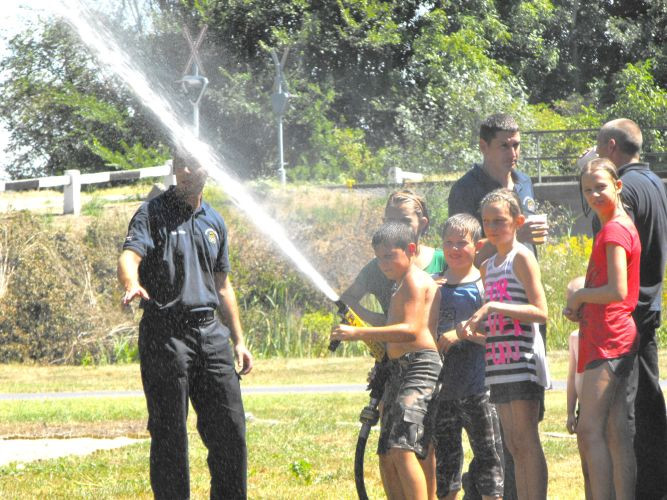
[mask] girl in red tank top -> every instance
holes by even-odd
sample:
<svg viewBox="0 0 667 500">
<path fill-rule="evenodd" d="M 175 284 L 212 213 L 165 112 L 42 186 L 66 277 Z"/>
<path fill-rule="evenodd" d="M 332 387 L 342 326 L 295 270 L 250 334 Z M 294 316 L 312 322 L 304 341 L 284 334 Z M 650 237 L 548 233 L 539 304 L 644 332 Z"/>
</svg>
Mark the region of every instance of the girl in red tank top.
<svg viewBox="0 0 667 500">
<path fill-rule="evenodd" d="M 628 409 L 626 395 L 628 377 L 632 369 L 637 340 L 637 329 L 631 315 L 637 303 L 639 287 L 640 240 L 634 224 L 623 208 L 620 196 L 622 182 L 618 177 L 614 164 L 608 159 L 600 158 L 588 162 L 581 171 L 580 180 L 582 192 L 588 204 L 601 220 L 602 228 L 595 238 L 586 276 L 585 287 L 571 294 L 563 313 L 569 319 L 579 322 L 579 353 L 577 371 L 583 374 L 580 416 L 575 428 L 583 467 L 588 471 L 593 498 L 612 498 L 614 491 L 617 499 L 634 497 L 636 469 L 631 432 L 628 422 Z"/>
</svg>

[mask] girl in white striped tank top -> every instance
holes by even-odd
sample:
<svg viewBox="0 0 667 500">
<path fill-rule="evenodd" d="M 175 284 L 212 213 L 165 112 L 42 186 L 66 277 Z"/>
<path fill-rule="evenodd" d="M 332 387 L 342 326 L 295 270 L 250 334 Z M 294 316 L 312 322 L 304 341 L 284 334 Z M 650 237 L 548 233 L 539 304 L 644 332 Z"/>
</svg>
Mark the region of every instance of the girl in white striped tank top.
<svg viewBox="0 0 667 500">
<path fill-rule="evenodd" d="M 527 322 L 496 312 L 490 312 L 485 323 L 486 345 L 486 383 L 491 386 L 499 384 L 524 381 L 529 381 L 537 383 L 544 387 L 549 387 L 549 377 L 545 362 L 544 346 L 537 322 Z M 495 301 L 507 304 L 517 304 L 526 305 L 530 304 L 523 285 L 514 272 L 514 260 L 518 251 L 523 245 L 517 242 L 501 262 L 497 264 L 498 254 L 487 260 L 484 274 L 485 298 L 487 302 Z"/>
<path fill-rule="evenodd" d="M 480 203 L 484 232 L 490 244 L 496 247 L 497 252 L 480 267 L 484 281 L 486 302 L 468 321 L 462 331 L 462 336 L 471 336 L 476 332 L 486 334 L 486 381 L 491 390 L 490 401 L 496 404 L 504 435 L 505 443 L 515 461 L 515 474 L 518 498 L 547 499 L 547 465 L 539 438 L 538 427 L 545 388 L 549 383 L 543 344 L 537 324 L 547 320 L 547 307 L 538 264 L 533 253 L 516 240 L 516 230 L 525 222 L 516 193 L 507 189 L 498 189 L 488 194 Z"/>
</svg>

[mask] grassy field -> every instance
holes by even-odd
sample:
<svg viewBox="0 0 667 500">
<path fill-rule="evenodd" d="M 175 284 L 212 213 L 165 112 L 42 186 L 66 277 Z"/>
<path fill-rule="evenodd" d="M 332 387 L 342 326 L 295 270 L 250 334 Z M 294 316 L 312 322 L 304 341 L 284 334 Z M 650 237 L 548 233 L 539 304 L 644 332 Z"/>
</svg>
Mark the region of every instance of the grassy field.
<svg viewBox="0 0 667 500">
<path fill-rule="evenodd" d="M 80 366 L 56 366 L 9 364 L 0 365 L 0 393 L 50 392 L 111 391 L 141 390 L 141 382 L 138 364 L 131 364 Z M 256 360 L 253 372 L 243 378 L 243 386 L 321 384 L 358 384 L 363 383 L 373 362 L 370 357 L 336 358 L 318 358 L 266 359 Z M 563 351 L 549 352 L 550 365 L 553 378 L 557 380 L 565 380 L 567 373 L 567 353 Z"/>
<path fill-rule="evenodd" d="M 353 476 L 353 455 L 358 427 L 358 413 L 367 402 L 367 394 L 250 395 L 245 397 L 246 410 L 254 416 L 248 423 L 249 469 L 249 493 L 251 498 L 351 499 L 356 497 Z M 0 467 L 0 498 L 151 498 L 148 471 L 149 444 L 145 441 L 119 450 L 101 451 L 85 457 L 71 457 Z M 141 397 L 0 401 L 0 437 L 72 437 L 83 436 L 114 437 L 118 436 L 147 437 L 145 401 Z M 138 365 L 90 367 L 56 367 L 0 365 L 0 392 L 111 390 L 140 389 Z M 545 420 L 540 429 L 549 467 L 549 498 L 583 498 L 576 441 L 565 433 L 565 391 L 551 391 L 547 393 Z M 372 362 L 369 358 L 335 358 L 331 359 L 261 360 L 252 375 L 244 379 L 244 385 L 267 385 L 343 383 L 362 383 Z M 194 415 L 189 421 L 191 441 L 192 498 L 205 498 L 209 495 L 205 450 L 197 434 Z M 371 498 L 383 498 L 373 443 L 369 445 L 366 472 L 367 486 Z M 563 380 L 566 370 L 566 353 L 553 351 L 550 355 L 555 379 Z"/>
<path fill-rule="evenodd" d="M 357 430 L 357 415 L 366 402 L 365 394 L 346 395 L 246 396 L 246 409 L 256 417 L 248 426 L 249 466 L 249 498 L 306 498 L 310 499 L 355 498 L 352 462 Z M 87 457 L 73 457 L 22 464 L 14 464 L 0 468 L 0 497 L 5 498 L 151 498 L 148 476 L 148 441 L 117 450 L 97 452 Z M 77 400 L 30 402 L 4 402 L 0 404 L 0 419 L 16 428 L 37 424 L 49 426 L 64 422 L 90 429 L 97 425 L 121 429 L 146 420 L 143 398 L 123 398 L 110 400 L 100 399 L 83 403 Z M 581 496 L 576 441 L 569 437 L 562 437 L 564 416 L 564 392 L 554 392 L 547 396 L 547 416 L 542 426 L 542 437 L 550 469 L 550 498 L 573 498 Z M 193 417 L 190 421 L 191 447 L 192 498 L 207 498 L 208 476 L 204 449 L 196 433 Z M 377 459 L 372 450 L 367 455 L 366 480 L 371 498 L 383 498 L 382 490 L 377 469 Z"/>
<path fill-rule="evenodd" d="M 106 391 L 142 390 L 138 364 L 128 364 L 81 366 L 53 366 L 18 364 L 0 364 L 0 393 Z M 371 357 L 332 357 L 330 358 L 276 358 L 255 360 L 255 367 L 251 373 L 243 378 L 242 386 L 292 385 L 313 384 L 360 384 L 364 382 L 373 362 Z M 567 376 L 567 352 L 552 350 L 548 354 L 551 373 L 554 380 L 565 380 Z M 667 350 L 661 350 L 659 354 L 661 374 L 667 374 Z"/>
</svg>

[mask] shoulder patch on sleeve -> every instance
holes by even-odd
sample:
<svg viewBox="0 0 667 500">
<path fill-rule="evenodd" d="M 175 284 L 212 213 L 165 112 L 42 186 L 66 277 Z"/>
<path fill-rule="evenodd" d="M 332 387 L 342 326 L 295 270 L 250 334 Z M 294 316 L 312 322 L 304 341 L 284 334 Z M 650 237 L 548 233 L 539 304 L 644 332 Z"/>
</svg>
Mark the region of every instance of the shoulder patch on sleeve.
<svg viewBox="0 0 667 500">
<path fill-rule="evenodd" d="M 205 235 L 208 242 L 212 245 L 217 245 L 219 241 L 219 236 L 218 234 L 215 230 L 211 228 L 207 228 L 205 231 Z"/>
</svg>

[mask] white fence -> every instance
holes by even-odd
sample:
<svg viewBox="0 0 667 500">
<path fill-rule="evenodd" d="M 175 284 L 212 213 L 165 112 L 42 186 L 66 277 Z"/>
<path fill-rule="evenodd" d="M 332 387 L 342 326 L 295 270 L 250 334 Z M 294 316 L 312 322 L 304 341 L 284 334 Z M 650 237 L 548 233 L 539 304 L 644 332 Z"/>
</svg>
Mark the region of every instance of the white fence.
<svg viewBox="0 0 667 500">
<path fill-rule="evenodd" d="M 79 170 L 66 170 L 64 175 L 14 181 L 0 181 L 0 192 L 26 190 L 31 190 L 64 186 L 63 214 L 79 215 L 81 208 L 81 185 L 93 184 L 124 180 L 132 180 L 153 177 L 162 177 L 165 186 L 170 186 L 176 184 L 172 171 L 172 160 L 168 160 L 164 165 L 139 169 L 97 173 L 81 174 Z"/>
</svg>

